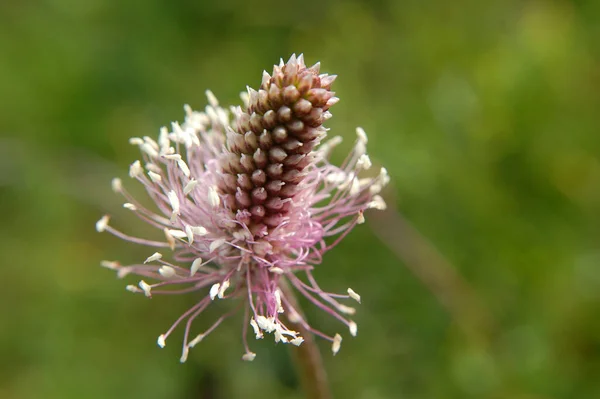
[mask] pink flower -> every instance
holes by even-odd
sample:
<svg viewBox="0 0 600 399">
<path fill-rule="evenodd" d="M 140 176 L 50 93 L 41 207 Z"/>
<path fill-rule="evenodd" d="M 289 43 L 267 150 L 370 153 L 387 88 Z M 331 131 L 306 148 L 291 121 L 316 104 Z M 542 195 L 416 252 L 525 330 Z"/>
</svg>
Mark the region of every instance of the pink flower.
<svg viewBox="0 0 600 399">
<path fill-rule="evenodd" d="M 126 198 L 125 206 L 153 227 L 164 231 L 164 241 L 154 241 L 127 235 L 109 225 L 108 215 L 95 224 L 98 231 L 107 231 L 124 240 L 170 252 L 171 262 L 164 259 L 162 252 L 155 252 L 142 263 L 123 266 L 116 262 L 103 261 L 103 266 L 116 270 L 119 277 L 134 274 L 144 278 L 137 286 L 129 285 L 126 290 L 150 296 L 162 294 L 200 294 L 200 300 L 182 315 L 157 341 L 162 348 L 175 327 L 185 322 L 182 362 L 186 360 L 188 351 L 240 307 L 244 308 L 243 340 L 245 348 L 244 360 L 254 360 L 247 342 L 248 325 L 258 340 L 271 332 L 276 342 L 300 345 L 304 339 L 279 318 L 285 312 L 288 320 L 331 342 L 334 355 L 339 350 L 341 338 L 339 334 L 331 336 L 311 327 L 282 289 L 283 283 L 292 286 L 312 303 L 344 324 L 353 336 L 357 333 L 356 323 L 348 319 L 356 310 L 341 303 L 338 299 L 353 299 L 360 302 L 360 296 L 350 289 L 344 295 L 328 293 L 320 288 L 311 271 L 321 262 L 324 253 L 334 247 L 356 225 L 364 222 L 363 212 L 368 208 L 384 209 L 386 204 L 378 194 L 389 179 L 384 168 L 376 177 L 360 177 L 361 172 L 372 167 L 366 152 L 367 136 L 359 127 L 354 148 L 340 168 L 327 161 L 330 150 L 342 139 L 335 137 L 321 144 L 328 131 L 321 124 L 332 116 L 328 109 L 339 100 L 330 89 L 336 75 L 319 74 L 319 63 L 307 69 L 301 55 L 275 67 L 271 76 L 265 71 L 259 91 L 250 88 L 243 96 L 244 107 L 222 108 L 212 93 L 207 91 L 208 104 L 204 112 L 197 112 L 185 105 L 186 116 L 183 124 L 173 123 L 170 130 L 162 127 L 157 141 L 147 137 L 130 139 L 130 143 L 139 146 L 143 159 L 130 165 L 129 176 L 143 184 L 156 207 L 155 211 L 147 208 L 125 191 L 119 178 L 113 180 L 113 190 Z M 191 339 L 192 323 L 213 301 L 232 298 L 240 304 L 235 310 L 222 316 L 207 330 Z"/>
</svg>

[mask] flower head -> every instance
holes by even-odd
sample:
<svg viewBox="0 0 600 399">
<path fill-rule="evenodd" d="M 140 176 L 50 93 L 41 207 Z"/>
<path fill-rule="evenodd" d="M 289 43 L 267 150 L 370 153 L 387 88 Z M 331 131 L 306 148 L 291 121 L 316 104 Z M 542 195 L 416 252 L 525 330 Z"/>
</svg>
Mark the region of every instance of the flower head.
<svg viewBox="0 0 600 399">
<path fill-rule="evenodd" d="M 372 167 L 366 152 L 367 136 L 359 127 L 354 148 L 340 168 L 328 163 L 328 153 L 341 139 L 335 137 L 321 144 L 328 130 L 322 124 L 332 116 L 328 109 L 339 100 L 330 89 L 336 75 L 319 74 L 319 64 L 307 68 L 301 55 L 275 66 L 272 74 L 264 73 L 259 91 L 249 88 L 243 96 L 244 106 L 224 110 L 211 92 L 207 92 L 209 104 L 202 113 L 185 106 L 186 115 L 184 123 L 161 129 L 157 142 L 149 137 L 130 139 L 130 143 L 140 147 L 143 160 L 130 165 L 129 176 L 144 185 L 157 210 L 147 209 L 125 190 L 120 179 L 113 179 L 112 189 L 126 198 L 125 206 L 154 228 L 163 230 L 164 240 L 156 241 L 129 236 L 112 227 L 106 215 L 96 223 L 97 230 L 109 232 L 125 240 L 158 249 L 142 263 L 123 266 L 116 262 L 102 262 L 103 266 L 116 270 L 119 277 L 134 274 L 144 278 L 137 285 L 128 285 L 127 290 L 150 297 L 161 294 L 188 293 L 199 295 L 199 301 L 183 314 L 158 340 L 158 345 L 164 347 L 168 337 L 177 326 L 185 322 L 182 362 L 186 360 L 190 348 L 196 345 L 237 309 L 222 316 L 207 330 L 191 339 L 192 322 L 215 300 L 236 298 L 245 311 L 243 338 L 245 349 L 244 360 L 254 360 L 246 339 L 249 325 L 258 340 L 271 333 L 276 341 L 300 345 L 304 339 L 281 319 L 282 313 L 287 313 L 287 320 L 331 342 L 334 355 L 339 350 L 342 338 L 339 334 L 331 336 L 311 327 L 284 289 L 290 285 L 318 307 L 345 324 L 353 337 L 357 332 L 357 324 L 346 317 L 354 314 L 355 309 L 340 303 L 338 299 L 353 299 L 360 302 L 360 296 L 350 288 L 347 294 L 334 294 L 321 290 L 312 273 L 314 266 L 320 264 L 324 253 L 333 247 L 356 225 L 364 222 L 363 212 L 369 208 L 384 209 L 386 204 L 378 194 L 389 179 L 384 168 L 376 177 L 360 177 L 362 171 Z M 172 263 L 163 258 L 165 251 L 171 252 Z"/>
</svg>

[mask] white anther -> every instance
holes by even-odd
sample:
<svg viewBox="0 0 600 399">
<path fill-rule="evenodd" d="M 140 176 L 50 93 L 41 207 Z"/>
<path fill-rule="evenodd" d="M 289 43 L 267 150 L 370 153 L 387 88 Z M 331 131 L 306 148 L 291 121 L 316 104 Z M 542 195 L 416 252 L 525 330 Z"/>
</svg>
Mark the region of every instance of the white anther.
<svg viewBox="0 0 600 399">
<path fill-rule="evenodd" d="M 129 139 L 129 143 L 132 145 L 140 146 L 140 145 L 144 144 L 144 143 L 143 139 L 137 137 L 133 137 Z"/>
<path fill-rule="evenodd" d="M 287 344 L 288 340 L 285 336 L 282 335 L 281 327 L 278 325 L 276 325 L 276 328 L 274 332 L 274 339 L 276 343 L 280 342 L 280 341 Z"/>
<path fill-rule="evenodd" d="M 357 325 L 354 321 L 350 321 L 349 324 L 349 329 L 350 333 L 354 338 L 357 334 Z"/>
<path fill-rule="evenodd" d="M 97 221 L 95 227 L 98 233 L 99 232 L 103 232 L 108 226 L 108 225 L 110 218 L 108 215 L 104 215 L 101 219 Z"/>
<path fill-rule="evenodd" d="M 190 277 L 193 277 L 197 272 L 202 265 L 203 261 L 202 258 L 198 258 L 193 261 L 191 266 L 190 269 Z"/>
<path fill-rule="evenodd" d="M 146 297 L 151 297 L 151 285 L 147 284 L 144 280 L 140 280 L 140 281 L 138 284 L 139 288 L 142 289 Z"/>
<path fill-rule="evenodd" d="M 326 182 L 331 184 L 334 185 L 340 184 L 346 181 L 347 177 L 346 173 L 345 173 L 341 171 L 340 172 L 328 174 L 325 178 Z"/>
<path fill-rule="evenodd" d="M 277 312 L 280 313 L 284 313 L 284 310 L 282 306 L 281 297 L 281 291 L 278 289 L 277 288 L 274 292 L 274 296 L 276 301 L 277 307 Z"/>
<path fill-rule="evenodd" d="M 370 194 L 374 195 L 380 193 L 382 189 L 382 187 L 380 183 L 373 183 L 369 188 L 369 190 Z"/>
<path fill-rule="evenodd" d="M 211 300 L 214 300 L 217 295 L 218 295 L 220 287 L 220 283 L 216 283 L 211 286 L 209 293 Z"/>
<path fill-rule="evenodd" d="M 130 203 L 125 203 L 124 202 L 123 207 L 132 211 L 136 211 L 137 209 L 137 208 L 134 204 Z"/>
<path fill-rule="evenodd" d="M 338 304 L 336 307 L 340 312 L 346 314 L 353 315 L 356 313 L 356 309 L 342 304 Z"/>
<path fill-rule="evenodd" d="M 360 192 L 360 186 L 359 182 L 357 178 L 354 178 L 352 181 L 350 189 L 350 195 L 355 196 Z"/>
<path fill-rule="evenodd" d="M 382 186 L 386 186 L 390 181 L 390 177 L 389 176 L 386 168 L 382 167 L 380 171 L 379 180 Z"/>
<path fill-rule="evenodd" d="M 217 295 L 219 299 L 222 299 L 224 296 L 226 289 L 230 286 L 230 282 L 229 280 L 225 280 L 222 285 L 221 285 Z"/>
<path fill-rule="evenodd" d="M 213 252 L 221 246 L 226 242 L 226 240 L 221 238 L 221 239 L 214 240 L 214 241 L 210 243 L 209 248 L 209 252 Z"/>
<path fill-rule="evenodd" d="M 387 206 L 385 202 L 381 196 L 377 195 L 376 194 L 368 204 L 367 203 L 368 208 L 376 209 L 380 210 L 384 210 L 388 207 Z"/>
<path fill-rule="evenodd" d="M 159 174 L 152 171 L 148 171 L 147 173 L 150 178 L 152 182 L 156 183 L 160 183 L 162 181 L 162 177 Z"/>
<path fill-rule="evenodd" d="M 129 174 L 130 178 L 135 178 L 141 176 L 143 173 L 143 169 L 139 160 L 136 160 L 135 162 L 130 165 Z"/>
<path fill-rule="evenodd" d="M 186 345 L 183 349 L 182 354 L 180 360 L 181 363 L 185 363 L 187 360 L 189 353 L 189 347 L 187 346 Z"/>
<path fill-rule="evenodd" d="M 167 149 L 170 147 L 170 141 L 168 137 L 168 129 L 164 126 L 160 128 L 160 129 L 158 142 L 162 153 Z"/>
<path fill-rule="evenodd" d="M 199 334 L 188 344 L 189 348 L 193 348 L 195 346 L 203 340 L 205 336 L 204 334 Z"/>
<path fill-rule="evenodd" d="M 349 296 L 353 299 L 359 303 L 361 303 L 361 296 L 352 289 L 350 288 L 348 288 L 347 291 Z"/>
<path fill-rule="evenodd" d="M 153 262 L 162 258 L 162 254 L 158 252 L 155 252 L 155 253 L 148 257 L 143 263 L 145 264 L 151 262 Z"/>
<path fill-rule="evenodd" d="M 219 103 L 216 97 L 212 92 L 211 90 L 206 90 L 205 93 L 209 103 L 212 107 L 218 107 Z"/>
<path fill-rule="evenodd" d="M 205 228 L 201 226 L 191 226 L 191 229 L 194 235 L 197 236 L 203 236 L 207 234 L 208 233 L 206 229 L 207 228 Z"/>
<path fill-rule="evenodd" d="M 365 170 L 368 170 L 372 165 L 371 161 L 368 155 L 366 154 L 364 154 L 360 156 L 357 162 L 357 168 Z"/>
<path fill-rule="evenodd" d="M 357 155 L 361 156 L 365 154 L 366 152 L 366 146 L 364 142 L 360 140 L 358 140 L 355 144 L 354 151 Z"/>
<path fill-rule="evenodd" d="M 171 189 L 167 194 L 168 199 L 173 210 L 171 220 L 173 222 L 176 216 L 180 214 L 180 202 L 178 197 L 175 191 Z"/>
<path fill-rule="evenodd" d="M 258 339 L 262 339 L 264 336 L 257 323 L 255 319 L 253 317 L 250 321 L 250 325 L 251 325 L 254 331 L 257 340 Z"/>
<path fill-rule="evenodd" d="M 335 355 L 339 352 L 341 345 L 342 339 L 341 335 L 337 334 L 334 337 L 332 345 L 332 351 L 333 355 Z"/>
<path fill-rule="evenodd" d="M 194 240 L 194 234 L 192 229 L 191 226 L 187 225 L 185 227 L 185 232 L 188 239 L 188 242 L 190 245 L 193 244 Z"/>
<path fill-rule="evenodd" d="M 175 240 L 169 229 L 165 227 L 163 230 L 164 233 L 168 244 L 171 249 L 174 250 L 175 246 Z"/>
<path fill-rule="evenodd" d="M 120 263 L 116 261 L 110 261 L 104 260 L 100 262 L 100 264 L 101 266 L 107 268 L 111 270 L 118 270 L 120 267 Z"/>
<path fill-rule="evenodd" d="M 365 219 L 364 215 L 362 211 L 359 211 L 357 217 L 357 224 L 361 224 L 365 223 Z"/>
<path fill-rule="evenodd" d="M 256 356 L 256 354 L 252 352 L 247 352 L 242 356 L 242 360 L 246 361 L 250 361 L 249 362 L 254 360 Z"/>
<path fill-rule="evenodd" d="M 193 191 L 196 186 L 197 186 L 199 182 L 197 180 L 193 179 L 192 179 L 184 186 L 183 193 L 184 191 L 184 195 L 188 195 L 191 191 Z"/>
<path fill-rule="evenodd" d="M 333 148 L 334 147 L 340 144 L 343 140 L 344 139 L 340 136 L 334 136 L 326 142 L 326 144 Z"/>
<path fill-rule="evenodd" d="M 181 160 L 178 160 L 177 163 L 179 167 L 183 173 L 186 177 L 189 177 L 191 172 L 188 166 L 185 161 Z"/>
<path fill-rule="evenodd" d="M 140 146 L 140 150 L 145 153 L 149 155 L 152 158 L 157 158 L 159 155 L 158 151 L 151 145 L 147 143 L 142 143 Z"/>
<path fill-rule="evenodd" d="M 157 343 L 160 348 L 164 348 L 166 345 L 166 338 L 164 334 L 161 334 L 157 339 Z"/>
<path fill-rule="evenodd" d="M 178 229 L 169 229 L 168 231 L 171 236 L 175 238 L 181 238 L 179 239 L 187 238 L 187 234 L 183 231 Z"/>
<path fill-rule="evenodd" d="M 164 265 L 160 267 L 158 271 L 160 275 L 166 278 L 170 278 L 176 275 L 176 272 L 174 268 L 166 265 Z"/>
<path fill-rule="evenodd" d="M 362 141 L 365 145 L 368 141 L 368 138 L 366 133 L 363 128 L 359 127 L 356 128 L 356 133 L 359 141 Z"/>
<path fill-rule="evenodd" d="M 164 155 L 164 159 L 165 158 L 169 160 L 179 161 L 183 159 L 182 158 L 181 155 L 176 153 L 177 154 L 168 154 Z"/>
<path fill-rule="evenodd" d="M 274 331 L 276 327 L 275 323 L 274 322 L 274 318 L 268 318 L 264 316 L 260 315 L 256 317 L 256 321 L 259 327 L 263 330 L 269 333 Z"/>
<path fill-rule="evenodd" d="M 214 209 L 220 205 L 220 198 L 218 194 L 217 190 L 215 186 L 210 186 L 208 190 L 208 196 L 209 202 Z"/>
<path fill-rule="evenodd" d="M 145 169 L 148 171 L 151 171 L 155 173 L 159 174 L 163 172 L 162 168 L 151 162 L 147 162 L 145 165 Z"/>
<path fill-rule="evenodd" d="M 284 270 L 278 267 L 277 267 L 273 266 L 275 267 L 271 267 L 267 270 L 269 271 L 276 274 L 283 274 L 284 272 Z"/>
<path fill-rule="evenodd" d="M 139 293 L 144 292 L 137 287 L 138 286 L 132 285 L 128 285 L 125 287 L 127 291 L 134 293 Z"/>
<path fill-rule="evenodd" d="M 122 180 L 119 178 L 113 178 L 111 182 L 111 185 L 113 192 L 117 193 L 121 193 L 122 191 Z"/>
</svg>

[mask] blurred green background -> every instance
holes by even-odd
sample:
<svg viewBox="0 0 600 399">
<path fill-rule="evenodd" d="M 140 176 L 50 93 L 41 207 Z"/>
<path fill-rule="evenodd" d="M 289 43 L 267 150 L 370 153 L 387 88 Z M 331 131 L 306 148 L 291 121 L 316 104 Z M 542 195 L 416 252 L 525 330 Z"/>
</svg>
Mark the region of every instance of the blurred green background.
<svg viewBox="0 0 600 399">
<path fill-rule="evenodd" d="M 179 334 L 161 351 L 154 341 L 194 299 L 190 297 L 158 297 L 151 300 L 124 292 L 125 283 L 97 265 L 101 259 L 140 260 L 150 252 L 94 231 L 94 223 L 104 213 L 112 213 L 116 225 L 132 233 L 143 233 L 145 226 L 124 209 L 109 188 L 112 176 L 124 177 L 139 152 L 127 143 L 129 136 L 156 135 L 160 126 L 182 119 L 184 102 L 200 110 L 205 106 L 204 90 L 209 87 L 224 104 L 239 103 L 238 94 L 247 84 L 257 88 L 263 70 L 294 52 L 304 53 L 307 63 L 322 62 L 322 71 L 340 75 L 334 86 L 341 100 L 327 126 L 347 139 L 334 156 L 340 160 L 351 145 L 356 125 L 369 132 L 369 151 L 374 162 L 387 166 L 393 182 L 385 195 L 391 208 L 383 215 L 372 214 L 315 271 L 321 286 L 342 292 L 350 285 L 364 297 L 358 313 L 359 336 L 352 340 L 334 320 L 306 307 L 313 324 L 329 332 L 342 330 L 347 338 L 335 359 L 326 344 L 321 345 L 335 398 L 506 398 L 529 399 L 600 398 L 600 1 L 326 1 L 161 1 L 41 0 L 0 2 L 0 252 L 3 258 L 0 297 L 0 399 L 108 398 L 302 398 L 287 348 L 267 342 L 251 342 L 258 355 L 254 363 L 241 362 L 240 317 L 229 320 L 193 351 L 187 364 L 179 365 Z M 214 309 L 205 316 L 211 321 L 223 309 Z"/>
</svg>

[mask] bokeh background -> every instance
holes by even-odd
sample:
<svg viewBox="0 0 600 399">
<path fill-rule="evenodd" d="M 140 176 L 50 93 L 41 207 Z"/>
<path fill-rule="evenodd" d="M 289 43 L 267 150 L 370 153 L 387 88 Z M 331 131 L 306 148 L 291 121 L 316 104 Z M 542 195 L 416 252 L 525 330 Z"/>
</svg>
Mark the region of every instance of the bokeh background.
<svg viewBox="0 0 600 399">
<path fill-rule="evenodd" d="M 194 299 L 182 297 L 148 299 L 125 292 L 125 282 L 98 266 L 101 259 L 140 260 L 149 255 L 148 251 L 95 232 L 94 223 L 103 213 L 111 213 L 118 227 L 143 235 L 144 225 L 128 213 L 110 190 L 110 178 L 127 176 L 128 166 L 139 154 L 127 141 L 130 136 L 157 135 L 159 127 L 183 118 L 182 104 L 205 107 L 204 89 L 211 88 L 223 104 L 236 104 L 245 85 L 259 86 L 262 71 L 292 53 L 304 53 L 308 63 L 321 61 L 323 71 L 340 75 L 335 85 L 340 101 L 328 126 L 346 141 L 334 155 L 339 161 L 352 144 L 355 125 L 368 131 L 371 159 L 389 170 L 393 182 L 385 194 L 390 210 L 367 215 L 368 223 L 355 230 L 315 271 L 322 286 L 343 292 L 349 285 L 364 296 L 358 314 L 359 336 L 345 341 L 335 359 L 326 344 L 321 345 L 335 398 L 504 398 L 529 399 L 600 398 L 600 1 L 357 1 L 305 0 L 301 2 L 187 1 L 26 0 L 0 2 L 0 252 L 2 256 L 0 300 L 0 397 L 4 399 L 133 398 L 303 398 L 287 348 L 259 341 L 252 346 L 258 354 L 254 363 L 241 362 L 240 319 L 231 319 L 192 352 L 187 364 L 179 365 L 178 335 L 161 351 L 154 340 Z M 345 330 L 309 306 L 306 311 L 314 324 L 327 331 Z M 214 309 L 205 318 L 213 319 L 223 309 Z"/>
</svg>

